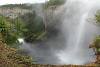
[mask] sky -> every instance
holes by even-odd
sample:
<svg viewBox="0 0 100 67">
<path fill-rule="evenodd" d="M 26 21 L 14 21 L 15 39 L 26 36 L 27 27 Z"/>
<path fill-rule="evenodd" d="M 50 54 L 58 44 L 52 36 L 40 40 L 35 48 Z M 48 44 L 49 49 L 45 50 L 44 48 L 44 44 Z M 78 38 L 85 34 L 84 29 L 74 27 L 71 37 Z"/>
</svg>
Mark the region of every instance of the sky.
<svg viewBox="0 0 100 67">
<path fill-rule="evenodd" d="M 15 4 L 28 3 L 42 3 L 48 0 L 0 0 L 0 5 L 11 4 Z"/>
</svg>

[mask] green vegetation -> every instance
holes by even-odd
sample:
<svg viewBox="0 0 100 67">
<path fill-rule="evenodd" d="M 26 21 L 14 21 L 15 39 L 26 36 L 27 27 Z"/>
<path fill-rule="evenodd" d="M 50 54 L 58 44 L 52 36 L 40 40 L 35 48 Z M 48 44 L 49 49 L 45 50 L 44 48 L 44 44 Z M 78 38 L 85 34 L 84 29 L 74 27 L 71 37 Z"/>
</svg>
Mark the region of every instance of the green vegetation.
<svg viewBox="0 0 100 67">
<path fill-rule="evenodd" d="M 0 31 L 2 34 L 6 34 L 4 33 L 7 32 L 9 28 L 8 27 L 5 20 L 1 15 L 0 17 Z"/>
<path fill-rule="evenodd" d="M 0 16 L 0 32 L 2 35 L 3 36 L 2 41 L 6 43 L 11 46 L 15 45 L 16 44 L 20 44 L 17 39 L 22 36 L 24 31 L 25 31 L 23 23 L 20 19 L 16 19 L 13 21 L 9 19 L 11 21 L 6 21 L 8 20 L 4 17 Z"/>
<path fill-rule="evenodd" d="M 46 3 L 45 4 L 45 8 L 51 7 L 52 8 L 56 8 L 56 7 L 65 3 L 65 0 L 51 0 Z"/>
<path fill-rule="evenodd" d="M 43 18 L 39 16 L 37 16 L 35 12 L 31 13 L 28 13 L 22 16 L 15 19 L 3 18 L 5 19 L 1 18 L 0 17 L 1 21 L 0 19 L 1 23 L 0 33 L 1 32 L 3 36 L 2 41 L 3 39 L 3 42 L 7 43 L 7 44 L 12 46 L 16 44 L 20 44 L 17 39 L 21 37 L 25 37 L 24 38 L 27 42 L 42 41 L 47 39 L 46 36 L 45 28 L 43 20 Z M 3 5 L 2 7 L 8 8 L 12 8 L 11 9 L 16 7 L 24 9 L 32 9 L 32 5 L 22 4 L 10 4 L 8 5 Z M 52 5 L 55 9 L 56 7 L 56 6 L 64 4 L 65 0 L 52 0 L 48 1 L 45 5 L 47 7 L 51 7 Z"/>
<path fill-rule="evenodd" d="M 98 37 L 93 41 L 96 43 L 100 42 L 100 37 Z"/>
<path fill-rule="evenodd" d="M 6 18 L 1 16 L 0 17 L 0 31 L 3 37 L 2 40 L 5 44 L 6 43 L 11 46 L 17 45 L 21 45 L 20 44 L 18 40 L 18 38 L 23 37 L 24 37 L 27 42 L 42 41 L 46 39 L 46 38 L 45 34 L 46 36 L 43 20 L 40 16 L 37 16 L 35 12 L 31 13 L 28 13 L 22 16 L 15 19 Z"/>
<path fill-rule="evenodd" d="M 49 5 L 60 5 L 64 4 L 65 0 L 50 0 L 49 3 Z"/>
<path fill-rule="evenodd" d="M 98 48 L 99 46 L 99 53 L 100 51 L 100 35 L 99 37 L 96 37 L 95 41 L 94 39 L 94 43 L 95 43 Z M 100 23 L 100 10 L 98 10 L 96 16 L 95 14 L 95 19 L 96 23 Z"/>
<path fill-rule="evenodd" d="M 99 48 L 100 48 L 100 37 L 96 37 L 96 39 L 94 41 L 96 47 Z"/>
<path fill-rule="evenodd" d="M 35 12 L 31 13 L 29 13 L 24 15 L 23 17 L 22 15 L 22 18 L 24 22 L 24 24 L 26 24 L 25 28 L 29 31 L 25 32 L 24 31 L 24 36 L 26 41 L 29 42 L 31 42 L 39 40 L 43 40 L 45 36 L 45 30 L 43 22 L 43 19 L 41 17 L 37 16 Z"/>
<path fill-rule="evenodd" d="M 4 42 L 11 46 L 15 45 L 16 44 L 20 44 L 17 39 L 21 37 L 24 37 L 27 42 L 42 41 L 47 39 L 46 36 L 45 28 L 44 24 L 43 19 L 42 17 L 36 15 L 35 11 L 32 13 L 28 13 L 15 19 L 6 18 L 1 16 L 0 19 L 0 31 L 3 37 L 2 39 L 3 41 Z M 10 4 L 8 5 L 4 5 L 1 7 L 10 8 L 14 8 L 16 7 L 24 9 L 31 9 L 32 7 L 32 5 L 22 4 Z M 56 6 L 61 5 L 66 1 L 64 0 L 51 0 L 47 2 L 45 6 L 48 7 L 55 6 L 56 9 Z"/>
<path fill-rule="evenodd" d="M 96 23 L 100 23 L 100 9 L 95 16 Z"/>
<path fill-rule="evenodd" d="M 49 24 L 47 28 L 49 29 L 46 29 L 47 31 L 45 32 L 45 27 L 44 25 L 43 18 L 39 16 L 37 16 L 35 12 L 31 13 L 28 13 L 22 16 L 15 19 L 6 18 L 1 16 L 0 17 L 0 34 L 2 34 L 2 41 L 0 41 L 0 67 L 12 67 L 10 66 L 15 67 L 37 67 L 32 65 L 34 65 L 32 61 L 31 61 L 29 57 L 25 56 L 20 56 L 22 55 L 17 54 L 18 50 L 11 48 L 5 44 L 4 43 L 6 43 L 11 46 L 14 46 L 16 43 L 16 45 L 20 45 L 19 41 L 18 43 L 18 38 L 23 37 L 24 37 L 27 42 L 42 41 L 46 40 L 47 39 L 46 36 L 49 32 L 49 35 L 55 34 L 54 37 L 56 34 L 57 32 L 58 34 L 59 30 L 58 32 L 54 26 L 57 25 L 53 22 L 54 23 L 50 25 Z M 65 0 L 51 0 L 45 4 L 45 7 L 48 8 L 54 8 L 54 9 L 58 6 L 64 4 Z M 33 6 L 29 6 L 25 4 L 12 4 L 8 5 L 1 6 L 4 7 L 13 8 L 18 7 L 24 9 L 31 9 L 32 7 Z M 100 23 L 100 14 L 99 12 L 96 16 L 96 22 L 99 23 Z M 98 39 L 97 37 L 94 41 L 96 45 L 97 44 L 99 43 L 100 45 L 100 37 Z M 100 48 L 98 51 L 100 52 Z M 40 65 L 37 66 L 40 67 Z M 3 41 L 3 44 L 2 42 Z"/>
<path fill-rule="evenodd" d="M 96 23 L 100 23 L 100 10 L 98 10 L 96 16 L 95 14 L 95 19 Z M 100 47 L 100 36 L 98 37 L 96 37 L 96 39 L 94 41 L 96 45 L 99 45 L 96 47 Z M 100 49 L 99 50 L 100 52 Z"/>
</svg>

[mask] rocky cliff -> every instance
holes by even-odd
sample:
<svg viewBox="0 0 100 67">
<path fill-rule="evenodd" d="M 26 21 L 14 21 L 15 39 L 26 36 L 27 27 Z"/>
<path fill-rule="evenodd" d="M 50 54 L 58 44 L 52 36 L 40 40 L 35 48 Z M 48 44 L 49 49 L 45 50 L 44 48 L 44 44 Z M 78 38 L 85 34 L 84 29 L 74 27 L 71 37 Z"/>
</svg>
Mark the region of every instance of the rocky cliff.
<svg viewBox="0 0 100 67">
<path fill-rule="evenodd" d="M 6 17 L 8 17 L 12 19 L 14 19 L 18 17 L 27 13 L 32 13 L 32 10 L 30 9 L 25 9 L 17 7 L 11 8 L 4 7 L 0 7 L 0 14 Z"/>
</svg>

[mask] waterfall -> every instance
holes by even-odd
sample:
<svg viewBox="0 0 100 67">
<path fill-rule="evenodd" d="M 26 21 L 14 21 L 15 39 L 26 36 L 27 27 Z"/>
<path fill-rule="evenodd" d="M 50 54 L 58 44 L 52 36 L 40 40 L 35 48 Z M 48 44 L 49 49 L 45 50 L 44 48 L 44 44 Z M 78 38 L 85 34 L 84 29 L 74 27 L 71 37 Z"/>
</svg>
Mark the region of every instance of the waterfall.
<svg viewBox="0 0 100 67">
<path fill-rule="evenodd" d="M 94 16 L 97 10 L 100 9 L 100 0 L 66 0 L 66 3 L 60 7 L 55 10 L 53 19 L 55 19 L 58 21 L 55 23 L 61 22 L 61 25 L 61 27 L 58 27 L 59 26 L 60 26 L 58 23 L 58 25 L 57 28 L 62 32 L 56 37 L 52 39 L 52 37 L 48 42 L 41 44 L 42 43 L 33 44 L 27 43 L 22 39 L 20 39 L 18 40 L 24 44 L 19 48 L 27 50 L 29 54 L 33 59 L 33 61 L 36 61 L 36 64 L 68 64 L 82 65 L 87 64 L 93 62 L 97 61 L 96 60 L 93 50 L 88 48 L 89 44 L 93 41 L 96 36 L 100 35 L 100 26 L 97 26 L 99 25 L 95 23 Z M 52 20 L 51 17 L 50 19 Z"/>
<path fill-rule="evenodd" d="M 61 62 L 59 63 L 64 64 L 74 64 L 79 65 L 88 63 L 87 62 L 87 61 L 89 62 L 93 61 L 91 62 L 95 61 L 95 58 L 93 58 L 92 50 L 89 50 L 88 48 L 88 44 L 89 46 L 90 42 L 92 42 L 95 37 L 100 34 L 98 27 L 94 24 L 93 23 L 95 22 L 91 21 L 93 22 L 89 22 L 86 20 L 90 17 L 89 16 L 95 15 L 92 13 L 94 12 L 98 9 L 100 9 L 96 6 L 100 6 L 100 5 L 98 5 L 100 2 L 99 0 L 67 0 L 66 4 L 59 10 L 64 11 L 65 11 L 62 19 L 63 24 L 62 25 L 62 32 L 63 32 L 66 39 L 66 48 L 63 50 L 62 50 L 58 53 L 57 54 L 58 57 Z"/>
</svg>

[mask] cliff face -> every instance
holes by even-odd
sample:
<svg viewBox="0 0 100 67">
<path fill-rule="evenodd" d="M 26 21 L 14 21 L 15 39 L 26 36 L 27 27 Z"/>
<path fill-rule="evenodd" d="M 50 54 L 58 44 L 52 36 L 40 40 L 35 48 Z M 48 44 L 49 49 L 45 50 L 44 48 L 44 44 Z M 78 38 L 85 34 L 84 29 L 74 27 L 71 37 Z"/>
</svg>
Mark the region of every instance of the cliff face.
<svg viewBox="0 0 100 67">
<path fill-rule="evenodd" d="M 27 13 L 32 13 L 32 10 L 30 9 L 23 9 L 18 7 L 12 8 L 0 7 L 0 14 L 6 17 L 8 17 L 12 19 L 14 19 L 18 17 Z"/>
</svg>

